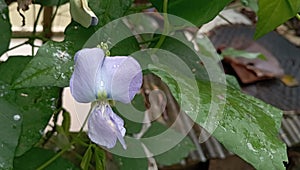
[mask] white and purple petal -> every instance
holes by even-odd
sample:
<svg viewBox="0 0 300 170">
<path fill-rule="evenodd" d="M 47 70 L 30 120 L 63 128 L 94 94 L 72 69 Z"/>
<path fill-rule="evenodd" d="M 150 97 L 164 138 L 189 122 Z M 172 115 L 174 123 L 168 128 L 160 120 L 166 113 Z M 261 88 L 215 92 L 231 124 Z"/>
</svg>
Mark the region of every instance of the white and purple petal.
<svg viewBox="0 0 300 170">
<path fill-rule="evenodd" d="M 116 56 L 118 57 L 106 57 L 105 59 L 101 70 L 102 78 L 105 83 L 105 88 L 109 98 L 125 103 L 129 103 L 140 89 L 142 84 L 142 72 L 141 68 L 139 64 L 134 58 L 130 57 L 120 56 Z"/>
<path fill-rule="evenodd" d="M 76 53 L 74 58 L 75 62 L 74 72 L 73 73 L 70 82 L 70 89 L 72 94 L 76 101 L 83 103 L 87 103 L 95 101 L 97 98 L 97 85 L 96 78 L 100 75 L 99 71 L 101 71 L 101 67 L 104 60 L 104 53 L 102 49 L 98 48 L 86 48 L 81 50 Z"/>
<path fill-rule="evenodd" d="M 104 146 L 108 148 L 113 148 L 116 144 L 117 139 L 119 140 L 122 145 L 124 149 L 126 149 L 126 145 L 123 137 L 124 137 L 126 130 L 124 127 L 124 121 L 117 115 L 112 111 L 111 107 L 107 104 L 108 105 L 98 105 L 93 108 L 91 113 L 88 119 L 88 135 L 91 140 L 95 143 L 99 145 Z"/>
</svg>

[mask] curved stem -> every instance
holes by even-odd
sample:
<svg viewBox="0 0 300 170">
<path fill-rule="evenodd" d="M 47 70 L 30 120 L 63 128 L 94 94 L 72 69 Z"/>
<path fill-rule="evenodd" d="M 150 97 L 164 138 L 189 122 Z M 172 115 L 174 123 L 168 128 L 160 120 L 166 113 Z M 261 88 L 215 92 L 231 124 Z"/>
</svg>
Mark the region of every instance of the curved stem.
<svg viewBox="0 0 300 170">
<path fill-rule="evenodd" d="M 169 23 L 167 10 L 168 6 L 168 0 L 164 0 L 163 5 L 163 11 L 164 23 L 164 27 L 162 35 L 161 35 L 159 40 L 155 46 L 154 48 L 160 48 L 164 41 L 166 37 L 166 34 L 168 34 L 169 28 Z"/>
<path fill-rule="evenodd" d="M 42 5 L 39 9 L 36 19 L 34 23 L 32 35 L 35 35 L 38 22 L 39 19 L 42 11 L 43 10 L 43 6 Z M 34 46 L 32 46 L 32 56 L 34 56 Z M 33 43 L 34 45 L 34 40 Z"/>
<path fill-rule="evenodd" d="M 46 162 L 39 167 L 38 166 L 37 170 L 41 170 L 45 168 L 53 162 L 60 156 L 65 152 L 71 147 L 73 143 L 71 143 L 67 146 L 69 147 L 66 147 L 63 149 L 58 153 Z"/>
<path fill-rule="evenodd" d="M 37 170 L 41 170 L 45 168 L 53 162 L 58 158 L 65 152 L 68 151 L 68 150 L 71 146 L 77 142 L 78 142 L 78 140 L 80 136 L 83 131 L 83 129 L 87 122 L 88 118 L 91 113 L 93 108 L 93 103 L 91 107 L 91 108 L 80 129 L 80 130 L 76 136 L 70 143 L 70 144 L 65 147 L 59 152 L 54 156 L 46 162 L 37 168 Z"/>
<path fill-rule="evenodd" d="M 297 13 L 296 16 L 297 19 L 300 20 L 300 14 Z"/>
<path fill-rule="evenodd" d="M 8 49 L 7 51 L 10 51 L 17 48 L 26 44 L 28 44 L 28 41 L 27 41 L 23 43 L 22 43 Z"/>
<path fill-rule="evenodd" d="M 53 23 L 55 17 L 58 11 L 59 6 L 61 2 L 61 0 L 58 0 L 54 14 L 53 14 L 51 19 L 51 23 Z"/>
</svg>

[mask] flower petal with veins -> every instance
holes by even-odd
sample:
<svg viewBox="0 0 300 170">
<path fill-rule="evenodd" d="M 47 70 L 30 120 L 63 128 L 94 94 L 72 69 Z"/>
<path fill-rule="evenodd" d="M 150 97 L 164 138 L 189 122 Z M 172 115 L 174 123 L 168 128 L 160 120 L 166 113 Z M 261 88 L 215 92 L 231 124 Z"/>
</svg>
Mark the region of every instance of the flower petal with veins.
<svg viewBox="0 0 300 170">
<path fill-rule="evenodd" d="M 96 81 L 97 75 L 100 75 L 99 71 L 101 71 L 101 67 L 104 59 L 104 51 L 99 48 L 94 48 L 90 49 L 86 48 L 81 50 L 76 53 L 74 58 L 75 60 L 75 64 L 74 71 L 71 78 L 70 83 L 70 89 L 72 94 L 76 101 L 80 102 L 81 103 L 87 103 L 95 101 L 97 98 L 97 86 Z"/>
<path fill-rule="evenodd" d="M 122 145 L 124 149 L 126 149 L 126 145 L 124 140 L 123 138 L 125 134 L 126 130 L 123 126 L 124 126 L 124 121 L 112 111 L 111 107 L 107 104 L 105 105 L 98 105 L 94 107 L 88 119 L 88 135 L 91 140 L 97 144 L 109 148 L 111 148 L 115 146 L 117 139 L 119 140 Z"/>
<path fill-rule="evenodd" d="M 77 52 L 74 57 L 75 63 L 75 67 L 70 82 L 70 86 L 71 92 L 76 101 L 83 103 L 96 102 L 96 104 L 92 109 L 88 121 L 88 135 L 91 140 L 97 144 L 109 148 L 114 147 L 118 138 L 124 149 L 126 149 L 126 145 L 124 140 L 124 136 L 126 131 L 124 127 L 124 121 L 117 115 L 113 111 L 109 105 L 107 100 L 112 99 L 125 103 L 129 103 L 140 89 L 142 84 L 142 71 L 140 65 L 134 58 L 126 56 L 106 57 L 103 50 L 99 48 L 94 48 L 90 49 L 83 49 Z"/>
<path fill-rule="evenodd" d="M 139 64 L 134 58 L 130 57 L 121 56 L 117 56 L 115 57 L 106 57 L 103 64 L 101 73 L 104 81 L 105 83 L 105 88 L 107 92 L 109 98 L 125 103 L 129 103 L 140 89 L 142 84 L 142 72 L 141 68 Z"/>
</svg>

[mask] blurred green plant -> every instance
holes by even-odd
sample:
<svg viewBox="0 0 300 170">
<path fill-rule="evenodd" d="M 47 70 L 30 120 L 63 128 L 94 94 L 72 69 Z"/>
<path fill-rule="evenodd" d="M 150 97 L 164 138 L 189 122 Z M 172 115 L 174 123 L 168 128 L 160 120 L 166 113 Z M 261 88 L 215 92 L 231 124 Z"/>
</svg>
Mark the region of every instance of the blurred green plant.
<svg viewBox="0 0 300 170">
<path fill-rule="evenodd" d="M 125 15 L 139 12 L 150 11 L 155 7 L 158 11 L 175 15 L 188 21 L 199 27 L 210 21 L 232 1 L 230 0 L 192 0 L 188 1 L 180 0 L 151 0 L 147 3 L 139 5 L 131 0 L 90 0 L 89 5 L 99 19 L 98 25 L 86 28 L 74 21 L 69 24 L 64 33 L 64 41 L 58 42 L 48 39 L 45 35 L 36 33 L 36 26 L 44 6 L 53 6 L 58 8 L 68 0 L 37 0 L 32 2 L 41 5 L 38 15 L 35 22 L 35 27 L 30 36 L 21 36 L 28 39 L 24 44 L 9 48 L 9 43 L 14 36 L 12 36 L 8 6 L 4 0 L 0 0 L 0 26 L 1 30 L 0 55 L 27 43 L 34 47 L 34 40 L 39 39 L 45 41 L 36 54 L 31 56 L 8 56 L 8 60 L 0 63 L 0 169 L 54 169 L 105 169 L 107 162 L 107 155 L 111 157 L 111 153 L 92 143 L 83 132 L 83 126 L 79 132 L 70 132 L 70 115 L 62 106 L 62 89 L 67 86 L 74 67 L 73 57 L 76 51 L 80 50 L 91 35 L 106 24 Z M 213 134 L 228 150 L 238 155 L 258 169 L 285 169 L 282 161 L 287 161 L 286 146 L 276 138 L 280 125 L 282 112 L 275 108 L 247 95 L 243 94 L 232 79 L 228 77 L 227 95 L 222 118 Z M 201 66 L 195 53 L 210 58 L 217 66 L 218 60 L 218 55 L 208 39 L 196 39 L 200 52 L 192 50 L 194 45 L 185 38 L 186 44 L 164 35 L 136 35 L 132 32 L 132 36 L 118 43 L 110 51 L 112 55 L 129 55 L 139 50 L 154 47 L 170 51 L 177 55 L 189 66 L 191 70 L 195 69 L 195 75 L 201 100 L 194 94 L 188 83 L 190 80 L 183 75 L 175 81 L 170 75 L 160 72 L 157 65 L 152 65 L 152 69 L 146 70 L 144 74 L 153 73 L 160 77 L 169 87 L 176 100 L 183 103 L 182 107 L 190 117 L 197 117 L 194 122 L 205 127 L 204 121 L 207 116 L 208 108 L 206 104 L 212 99 L 210 92 L 213 82 L 209 81 L 205 68 Z M 255 37 L 259 38 L 298 13 L 300 8 L 300 0 L 277 0 L 273 1 L 259 0 L 257 6 L 255 1 L 243 1 L 244 4 L 257 8 L 258 21 Z M 153 156 L 160 165 L 169 165 L 178 163 L 187 156 L 188 152 L 196 148 L 189 138 L 185 137 L 180 144 L 164 154 Z M 119 169 L 148 169 L 148 158 L 129 158 L 113 155 L 114 160 Z M 158 123 L 154 123 L 143 136 L 148 137 L 164 131 L 167 127 Z M 135 134 L 142 128 L 143 124 L 125 120 L 129 135 Z M 157 17 L 165 21 L 163 34 L 177 28 L 171 27 L 173 23 L 168 21 L 166 13 L 163 17 Z M 144 98 L 140 95 L 134 99 L 133 103 L 144 104 Z M 122 24 L 117 27 L 130 32 L 131 28 L 127 24 Z M 178 90 L 176 82 L 177 81 L 183 83 L 184 91 Z M 45 128 L 52 119 L 51 130 L 44 133 Z M 60 114 L 64 119 L 60 126 L 57 121 Z M 118 32 L 114 33 L 115 28 L 110 28 L 114 36 L 119 36 Z M 115 37 L 106 37 L 105 42 Z M 182 135 L 173 130 L 173 134 Z M 57 15 L 56 10 L 51 18 Z M 185 46 L 190 43 L 190 47 Z M 169 69 L 163 67 L 159 69 Z"/>
</svg>

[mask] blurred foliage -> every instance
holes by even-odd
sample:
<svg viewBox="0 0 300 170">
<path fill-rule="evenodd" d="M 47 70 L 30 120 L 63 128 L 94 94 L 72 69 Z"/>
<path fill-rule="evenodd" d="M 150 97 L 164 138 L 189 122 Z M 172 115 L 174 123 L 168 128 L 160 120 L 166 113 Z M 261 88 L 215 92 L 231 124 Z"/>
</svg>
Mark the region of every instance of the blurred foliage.
<svg viewBox="0 0 300 170">
<path fill-rule="evenodd" d="M 69 112 L 62 107 L 62 90 L 69 85 L 69 81 L 74 67 L 73 55 L 80 49 L 88 47 L 94 47 L 102 42 L 107 42 L 112 56 L 119 55 L 124 56 L 156 47 L 173 53 L 161 53 L 155 49 L 147 53 L 142 53 L 142 59 L 138 54 L 134 55 L 141 64 L 148 68 L 145 73 L 153 72 L 166 83 L 183 111 L 198 124 L 206 128 L 230 151 L 238 155 L 258 169 L 284 169 L 282 161 L 287 161 L 286 148 L 277 138 L 282 112 L 254 98 L 241 93 L 236 81 L 233 77 L 223 76 L 225 82 L 211 82 L 209 73 L 214 70 L 217 74 L 220 70 L 218 63 L 221 59 L 207 37 L 196 39 L 196 45 L 187 39 L 183 32 L 184 27 L 176 28 L 171 24 L 179 24 L 158 13 L 154 16 L 149 15 L 147 19 L 141 21 L 135 20 L 137 25 L 131 27 L 129 20 L 115 20 L 121 17 L 136 12 L 153 11 L 154 6 L 158 12 L 166 12 L 186 20 L 198 27 L 210 21 L 232 1 L 230 0 L 171 0 L 152 0 L 148 3 L 139 5 L 131 0 L 90 0 L 89 5 L 99 19 L 98 25 L 87 28 L 82 27 L 79 23 L 72 21 L 65 30 L 63 42 L 58 42 L 39 36 L 33 31 L 27 38 L 30 45 L 37 39 L 45 41 L 34 56 L 8 56 L 8 60 L 0 62 L 0 169 L 93 169 L 100 170 L 112 168 L 107 166 L 111 160 L 116 168 L 125 170 L 134 169 L 147 169 L 149 158 L 131 158 L 115 155 L 92 143 L 82 131 L 70 133 L 71 119 Z M 300 0 L 277 0 L 273 1 L 261 0 L 243 0 L 242 3 L 257 12 L 258 19 L 255 37 L 259 38 L 298 13 L 300 9 Z M 175 130 L 171 130 L 172 137 L 183 138 L 177 145 L 166 152 L 152 156 L 159 165 L 168 165 L 180 163 L 195 147 L 191 140 Z M 142 139 L 163 133 L 169 128 L 155 121 L 145 132 L 137 145 L 125 139 L 132 148 L 143 151 L 142 144 L 152 152 L 174 141 L 170 138 L 150 142 Z M 9 46 L 12 36 L 8 7 L 4 0 L 0 0 L 0 55 L 10 51 Z M 133 137 L 144 128 L 143 120 L 144 114 L 134 115 L 139 122 L 135 122 L 125 117 L 129 115 L 123 115 L 128 136 Z M 148 109 L 144 105 L 144 95 L 137 95 L 131 104 L 139 111 L 143 113 Z M 68 2 L 68 0 L 37 0 L 32 2 L 44 6 L 59 6 Z M 217 103 L 217 107 L 213 108 L 215 114 L 213 118 L 217 122 L 207 122 L 211 106 Z M 136 35 L 133 29 L 140 29 L 147 32 L 141 35 Z M 174 59 L 174 55 L 179 56 L 183 64 L 179 65 Z M 210 93 L 212 89 L 226 89 L 215 94 Z M 182 65 L 186 65 L 186 70 L 192 70 L 193 74 L 186 74 Z M 241 55 L 241 51 L 231 51 L 230 55 Z M 162 23 L 165 18 L 165 27 L 151 23 L 155 22 Z M 62 124 L 57 124 L 59 114 L 63 119 Z M 258 54 L 252 55 L 244 54 L 251 58 L 260 56 Z M 199 56 L 209 63 L 200 63 Z M 51 119 L 49 129 L 45 134 L 45 129 Z M 130 36 L 118 41 L 124 34 Z M 164 65 L 158 64 L 158 60 L 168 64 Z M 161 35 L 160 29 L 169 36 Z M 105 26 L 105 31 L 97 31 Z M 39 21 L 40 13 L 35 19 Z M 201 50 L 195 51 L 194 46 Z M 151 30 L 158 30 L 154 34 Z"/>
</svg>

